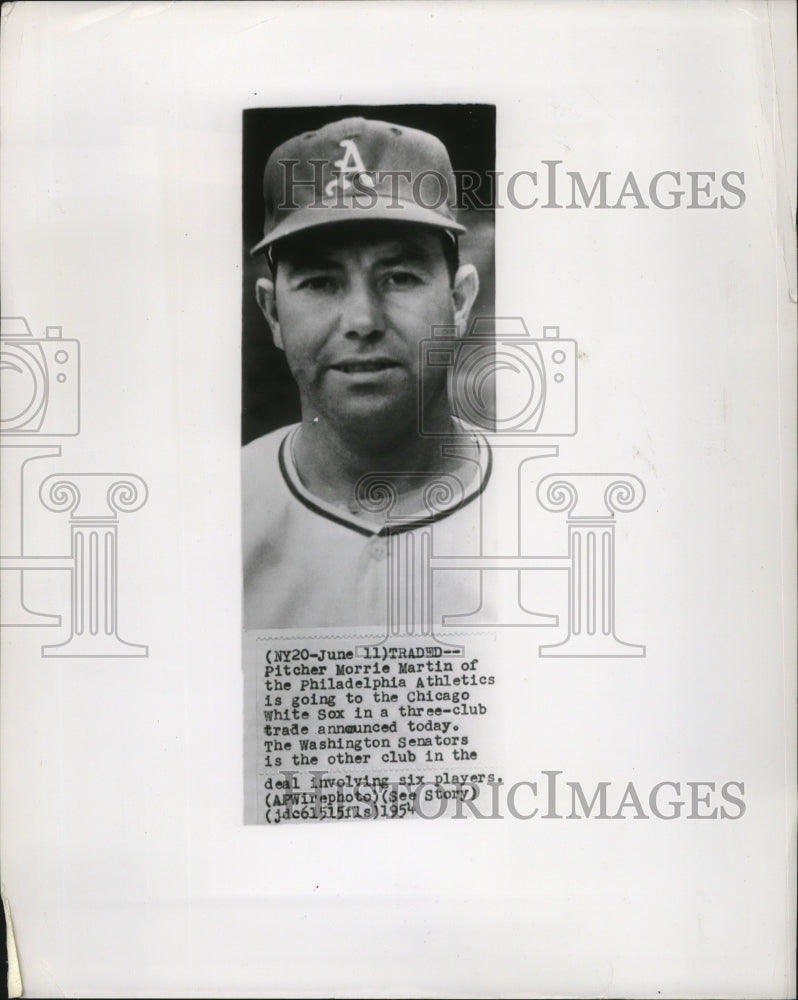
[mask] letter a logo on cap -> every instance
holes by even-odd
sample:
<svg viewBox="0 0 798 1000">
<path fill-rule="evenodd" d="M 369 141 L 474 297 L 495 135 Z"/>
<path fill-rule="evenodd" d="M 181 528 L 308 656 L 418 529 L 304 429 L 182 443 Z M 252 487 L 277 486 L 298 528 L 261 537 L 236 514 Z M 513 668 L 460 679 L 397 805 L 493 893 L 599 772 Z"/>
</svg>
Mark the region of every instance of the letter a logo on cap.
<svg viewBox="0 0 798 1000">
<path fill-rule="evenodd" d="M 362 183 L 370 187 L 374 187 L 374 181 L 368 174 L 357 146 L 353 139 L 344 139 L 338 143 L 346 151 L 341 159 L 334 161 L 334 165 L 337 169 L 338 175 L 325 186 L 325 193 L 331 197 L 337 184 L 343 190 L 347 190 L 353 186 L 349 176 L 361 176 Z"/>
</svg>

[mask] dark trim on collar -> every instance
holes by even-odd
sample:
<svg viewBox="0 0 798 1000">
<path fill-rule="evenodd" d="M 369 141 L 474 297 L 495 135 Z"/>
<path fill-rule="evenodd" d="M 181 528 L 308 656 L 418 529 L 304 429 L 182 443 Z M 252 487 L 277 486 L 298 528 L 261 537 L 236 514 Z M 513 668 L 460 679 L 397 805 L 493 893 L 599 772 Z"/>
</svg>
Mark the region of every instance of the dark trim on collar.
<svg viewBox="0 0 798 1000">
<path fill-rule="evenodd" d="M 356 524 L 317 505 L 308 497 L 299 492 L 292 480 L 287 468 L 284 454 L 288 446 L 289 439 L 296 429 L 292 428 L 281 443 L 278 454 L 279 467 L 284 480 L 288 488 L 295 498 L 301 502 L 304 506 L 316 513 L 338 524 L 353 530 L 368 537 L 374 536 L 379 533 Z"/>
<path fill-rule="evenodd" d="M 484 470 L 479 487 L 452 507 L 414 520 L 393 525 L 384 525 L 378 529 L 374 530 L 327 509 L 316 503 L 309 494 L 302 493 L 293 481 L 286 462 L 285 453 L 289 446 L 289 440 L 298 428 L 293 427 L 283 439 L 279 447 L 278 460 L 280 471 L 287 486 L 292 495 L 311 511 L 342 526 L 368 537 L 384 537 L 402 533 L 437 522 L 460 510 L 483 493 L 491 477 L 493 464 L 491 448 L 483 437 L 480 442 L 480 448 L 485 448 L 486 458 Z"/>
</svg>

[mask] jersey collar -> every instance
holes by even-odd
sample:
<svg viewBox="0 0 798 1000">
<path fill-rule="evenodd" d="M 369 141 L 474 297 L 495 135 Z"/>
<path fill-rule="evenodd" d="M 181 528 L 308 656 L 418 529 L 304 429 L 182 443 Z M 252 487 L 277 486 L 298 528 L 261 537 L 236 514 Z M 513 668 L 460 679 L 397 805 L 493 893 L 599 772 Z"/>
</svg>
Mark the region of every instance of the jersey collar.
<svg viewBox="0 0 798 1000">
<path fill-rule="evenodd" d="M 453 499 L 450 505 L 443 503 L 432 512 L 426 508 L 420 509 L 417 513 L 392 520 L 380 527 L 368 520 L 342 507 L 331 504 L 311 493 L 303 484 L 296 469 L 293 445 L 302 424 L 292 427 L 281 442 L 279 453 L 279 468 L 288 488 L 297 500 L 316 514 L 366 536 L 374 537 L 391 535 L 407 531 L 442 520 L 459 510 L 479 496 L 487 486 L 492 468 L 492 459 L 490 447 L 484 436 L 478 431 L 456 420 L 468 437 L 468 443 L 473 447 L 475 467 L 473 476 L 461 495 Z"/>
</svg>

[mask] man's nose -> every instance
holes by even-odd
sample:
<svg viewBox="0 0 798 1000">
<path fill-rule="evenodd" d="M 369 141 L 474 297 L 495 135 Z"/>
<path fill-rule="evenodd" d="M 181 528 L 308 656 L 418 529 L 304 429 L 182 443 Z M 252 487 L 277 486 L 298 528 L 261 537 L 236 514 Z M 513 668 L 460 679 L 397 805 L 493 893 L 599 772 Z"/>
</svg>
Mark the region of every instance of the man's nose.
<svg viewBox="0 0 798 1000">
<path fill-rule="evenodd" d="M 345 336 L 352 338 L 366 338 L 378 336 L 384 332 L 384 318 L 382 304 L 378 293 L 365 279 L 358 279 L 350 284 L 342 306 L 341 324 Z"/>
</svg>

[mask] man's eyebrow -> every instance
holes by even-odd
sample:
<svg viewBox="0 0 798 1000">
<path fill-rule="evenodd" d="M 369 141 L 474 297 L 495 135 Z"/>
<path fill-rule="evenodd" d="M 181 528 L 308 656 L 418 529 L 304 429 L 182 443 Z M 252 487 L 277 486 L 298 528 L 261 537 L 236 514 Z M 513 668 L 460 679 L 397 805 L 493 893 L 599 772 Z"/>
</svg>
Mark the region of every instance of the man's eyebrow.
<svg viewBox="0 0 798 1000">
<path fill-rule="evenodd" d="M 377 266 L 388 267 L 404 264 L 429 265 L 435 257 L 425 242 L 409 239 L 398 242 L 392 242 L 380 249 L 375 261 Z M 309 247 L 300 254 L 287 254 L 283 258 L 291 273 L 300 274 L 315 270 L 341 270 L 345 267 L 335 256 L 335 249 L 329 250 L 318 247 Z"/>
<path fill-rule="evenodd" d="M 322 250 L 313 250 L 299 257 L 293 258 L 292 256 L 286 255 L 284 259 L 285 263 L 292 272 L 301 272 L 324 269 L 324 270 L 341 269 L 342 265 Z"/>
<path fill-rule="evenodd" d="M 407 263 L 428 264 L 432 261 L 434 256 L 424 242 L 408 241 L 387 248 L 378 258 L 378 264 L 388 266 L 400 263 Z"/>
</svg>

